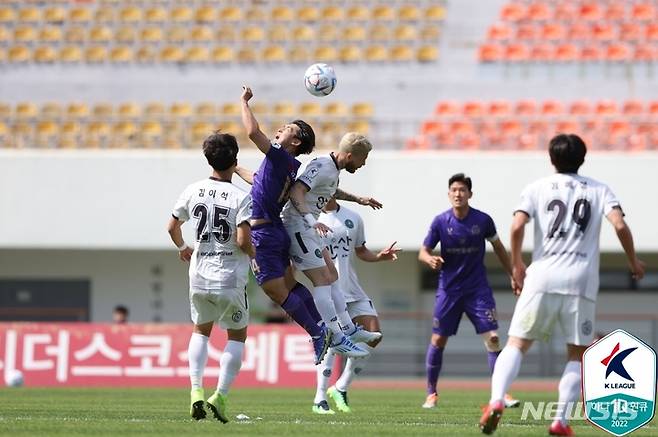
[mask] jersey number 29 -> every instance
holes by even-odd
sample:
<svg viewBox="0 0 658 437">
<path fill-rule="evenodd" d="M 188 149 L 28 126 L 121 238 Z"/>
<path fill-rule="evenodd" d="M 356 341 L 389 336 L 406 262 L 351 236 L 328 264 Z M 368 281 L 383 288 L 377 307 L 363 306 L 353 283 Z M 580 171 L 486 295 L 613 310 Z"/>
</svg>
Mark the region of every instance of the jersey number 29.
<svg viewBox="0 0 658 437">
<path fill-rule="evenodd" d="M 555 212 L 555 216 L 550 226 L 547 236 L 547 238 L 562 238 L 567 232 L 560 229 L 567 215 L 567 205 L 561 200 L 555 199 L 548 203 L 546 210 L 549 212 Z M 576 224 L 580 233 L 583 234 L 586 229 L 591 216 L 591 206 L 588 200 L 580 198 L 575 202 L 571 216 L 572 222 Z"/>
</svg>

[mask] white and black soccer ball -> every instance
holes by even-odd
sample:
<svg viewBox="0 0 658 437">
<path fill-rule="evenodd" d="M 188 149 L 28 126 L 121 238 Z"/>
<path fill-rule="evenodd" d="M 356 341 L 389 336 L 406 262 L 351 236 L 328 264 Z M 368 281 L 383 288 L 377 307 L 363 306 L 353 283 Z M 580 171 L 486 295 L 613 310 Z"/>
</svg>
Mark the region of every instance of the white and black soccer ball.
<svg viewBox="0 0 658 437">
<path fill-rule="evenodd" d="M 19 387 L 23 385 L 24 381 L 23 373 L 20 370 L 14 369 L 5 372 L 5 382 L 6 386 L 11 387 Z"/>
<path fill-rule="evenodd" d="M 335 88 L 337 81 L 335 71 L 330 65 L 323 63 L 316 63 L 310 66 L 309 66 L 305 73 L 304 80 L 307 91 L 312 95 L 320 97 L 329 95 Z"/>
</svg>

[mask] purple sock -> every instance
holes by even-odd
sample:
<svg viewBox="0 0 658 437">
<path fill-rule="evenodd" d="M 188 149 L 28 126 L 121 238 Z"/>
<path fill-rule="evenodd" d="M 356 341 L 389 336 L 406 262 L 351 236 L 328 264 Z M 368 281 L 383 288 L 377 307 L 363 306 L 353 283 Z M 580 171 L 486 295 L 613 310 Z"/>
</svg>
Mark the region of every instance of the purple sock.
<svg viewBox="0 0 658 437">
<path fill-rule="evenodd" d="M 322 331 L 318 325 L 313 320 L 302 300 L 295 294 L 290 293 L 281 306 L 290 316 L 293 320 L 303 328 L 313 337 L 320 336 Z"/>
<path fill-rule="evenodd" d="M 488 350 L 488 362 L 490 369 L 491 373 L 493 374 L 494 369 L 497 358 L 501 351 L 493 352 L 489 352 Z"/>
<path fill-rule="evenodd" d="M 429 394 L 436 393 L 436 388 L 438 379 L 442 364 L 443 348 L 438 348 L 431 344 L 428 347 L 426 358 L 427 382 L 427 393 Z"/>
<path fill-rule="evenodd" d="M 322 318 L 317 309 L 312 295 L 310 291 L 301 283 L 297 282 L 297 283 L 290 292 L 296 294 L 303 302 L 308 312 L 318 326 L 322 322 Z"/>
</svg>

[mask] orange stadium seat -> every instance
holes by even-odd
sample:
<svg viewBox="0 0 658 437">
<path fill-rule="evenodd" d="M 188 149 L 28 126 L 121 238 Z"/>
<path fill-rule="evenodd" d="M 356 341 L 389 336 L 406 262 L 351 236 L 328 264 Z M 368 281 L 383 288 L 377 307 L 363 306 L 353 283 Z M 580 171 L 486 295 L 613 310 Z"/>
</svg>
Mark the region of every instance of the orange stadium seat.
<svg viewBox="0 0 658 437">
<path fill-rule="evenodd" d="M 462 107 L 462 114 L 467 117 L 480 117 L 484 115 L 485 111 L 484 104 L 479 101 L 465 101 Z"/>
<path fill-rule="evenodd" d="M 631 49 L 625 44 L 621 43 L 611 43 L 606 49 L 605 59 L 608 61 L 619 62 L 623 62 L 632 60 L 633 53 Z"/>
<path fill-rule="evenodd" d="M 64 36 L 64 41 L 71 44 L 82 43 L 86 40 L 86 29 L 82 27 L 78 26 L 73 26 L 65 31 Z"/>
<path fill-rule="evenodd" d="M 654 42 L 658 41 L 658 23 L 650 23 L 646 25 L 645 30 L 645 38 L 649 41 Z"/>
<path fill-rule="evenodd" d="M 265 40 L 265 34 L 263 28 L 259 26 L 249 26 L 242 29 L 241 34 L 242 40 L 249 42 L 255 43 L 256 42 L 260 42 Z"/>
<path fill-rule="evenodd" d="M 299 42 L 311 42 L 316 38 L 315 32 L 315 28 L 307 25 L 302 25 L 304 26 L 299 26 L 295 27 L 292 31 L 292 40 Z"/>
<path fill-rule="evenodd" d="M 558 45 L 557 46 L 554 53 L 554 60 L 561 62 L 570 62 L 579 59 L 579 55 L 580 55 L 578 47 L 575 44 L 566 42 Z"/>
<path fill-rule="evenodd" d="M 644 103 L 639 100 L 628 100 L 624 102 L 622 109 L 622 113 L 626 115 L 635 116 L 642 116 L 645 112 Z"/>
<path fill-rule="evenodd" d="M 310 52 L 306 47 L 302 46 L 291 46 L 288 51 L 287 57 L 289 61 L 295 63 L 299 63 L 308 62 L 310 58 Z"/>
<path fill-rule="evenodd" d="M 416 41 L 418 38 L 418 34 L 415 26 L 403 24 L 398 26 L 394 30 L 394 36 L 397 41 L 410 42 Z"/>
<path fill-rule="evenodd" d="M 63 35 L 62 31 L 60 27 L 52 26 L 48 26 L 42 28 L 39 33 L 38 39 L 43 42 L 54 43 L 58 43 L 62 41 Z"/>
<path fill-rule="evenodd" d="M 537 103 L 533 100 L 520 100 L 515 103 L 514 109 L 514 114 L 521 116 L 531 116 L 537 114 Z"/>
<path fill-rule="evenodd" d="M 213 48 L 211 54 L 211 58 L 213 62 L 218 63 L 223 63 L 232 62 L 235 58 L 235 54 L 232 48 L 228 46 L 217 46 Z"/>
<path fill-rule="evenodd" d="M 390 48 L 389 56 L 392 61 L 397 62 L 405 62 L 410 61 L 414 59 L 414 52 L 409 46 L 405 45 L 397 45 Z"/>
<path fill-rule="evenodd" d="M 378 5 L 380 6 L 375 6 L 372 10 L 371 14 L 371 18 L 376 21 L 381 22 L 390 22 L 396 19 L 395 13 L 392 7 L 388 5 Z"/>
<path fill-rule="evenodd" d="M 14 9 L 9 7 L 0 7 L 0 24 L 13 24 L 16 20 L 16 15 Z"/>
<path fill-rule="evenodd" d="M 271 19 L 276 22 L 284 22 L 288 23 L 294 21 L 295 15 L 293 11 L 290 7 L 286 6 L 276 6 L 272 8 L 270 15 Z"/>
<path fill-rule="evenodd" d="M 76 63 L 82 61 L 82 50 L 77 46 L 65 46 L 60 49 L 59 54 L 59 60 L 64 63 Z"/>
<path fill-rule="evenodd" d="M 123 8 L 119 12 L 119 18 L 121 22 L 126 23 L 139 23 L 142 19 L 142 10 L 135 6 L 128 6 Z"/>
<path fill-rule="evenodd" d="M 526 15 L 527 19 L 534 21 L 546 21 L 551 19 L 553 14 L 552 8 L 546 3 L 541 1 L 537 1 L 527 6 Z"/>
<path fill-rule="evenodd" d="M 319 20 L 320 14 L 318 8 L 310 6 L 305 6 L 297 9 L 297 20 L 304 22 L 315 22 Z"/>
<path fill-rule="evenodd" d="M 361 60 L 363 56 L 361 49 L 355 45 L 345 45 L 339 49 L 338 55 L 340 62 L 350 63 L 357 62 Z"/>
<path fill-rule="evenodd" d="M 150 102 L 145 105 L 143 112 L 146 118 L 151 119 L 160 118 L 164 117 L 166 110 L 164 104 L 160 102 Z"/>
<path fill-rule="evenodd" d="M 269 18 L 265 11 L 259 7 L 255 6 L 248 9 L 244 12 L 244 18 L 249 22 L 265 22 L 269 20 Z"/>
<path fill-rule="evenodd" d="M 335 48 L 331 46 L 319 46 L 315 48 L 313 57 L 319 62 L 323 62 L 330 63 L 338 59 L 338 54 Z"/>
<path fill-rule="evenodd" d="M 107 26 L 102 25 L 96 26 L 91 28 L 89 32 L 89 41 L 95 43 L 107 43 L 113 40 L 113 32 L 111 28 Z"/>
<path fill-rule="evenodd" d="M 431 41 L 438 41 L 441 34 L 440 26 L 432 24 L 427 25 L 423 26 L 420 30 L 419 34 L 422 41 L 430 42 Z"/>
<path fill-rule="evenodd" d="M 58 139 L 60 130 L 58 124 L 52 121 L 47 120 L 43 120 L 38 122 L 36 126 L 35 139 L 35 143 L 36 147 L 41 148 L 55 148 L 58 144 Z"/>
<path fill-rule="evenodd" d="M 637 42 L 643 39 L 643 33 L 644 27 L 636 23 L 630 22 L 620 23 L 619 30 L 619 37 L 622 41 L 633 42 Z"/>
<path fill-rule="evenodd" d="M 529 59 L 529 50 L 527 45 L 519 43 L 512 43 L 505 46 L 504 59 L 507 61 L 515 62 L 520 61 L 524 61 Z"/>
<path fill-rule="evenodd" d="M 490 43 L 485 43 L 480 46 L 478 52 L 478 59 L 482 62 L 496 62 L 502 60 L 504 52 L 503 48 L 500 44 Z"/>
<path fill-rule="evenodd" d="M 590 40 L 592 37 L 592 33 L 589 25 L 581 22 L 577 22 L 572 24 L 568 31 L 568 39 L 572 41 L 581 41 Z"/>
<path fill-rule="evenodd" d="M 264 48 L 262 52 L 262 59 L 267 62 L 283 62 L 286 58 L 286 52 L 283 46 L 277 45 L 271 45 Z"/>
<path fill-rule="evenodd" d="M 366 48 L 365 53 L 365 57 L 367 61 L 372 62 L 383 62 L 389 60 L 388 52 L 385 46 L 374 44 L 376 45 L 371 45 Z"/>
<path fill-rule="evenodd" d="M 515 33 L 515 38 L 519 40 L 534 40 L 538 39 L 539 33 L 539 29 L 537 25 L 532 23 L 523 23 L 516 26 Z"/>
<path fill-rule="evenodd" d="M 36 118 L 38 114 L 38 110 L 37 106 L 33 103 L 29 102 L 20 102 L 16 104 L 15 111 L 16 119 L 20 121 L 32 120 Z"/>
<path fill-rule="evenodd" d="M 307 117 L 315 117 L 321 115 L 322 112 L 322 108 L 320 104 L 316 102 L 304 102 L 299 105 L 299 112 L 302 116 Z"/>
<path fill-rule="evenodd" d="M 601 100 L 596 103 L 595 109 L 595 113 L 599 115 L 614 115 L 618 113 L 617 103 L 611 100 L 607 99 L 605 100 Z"/>
<path fill-rule="evenodd" d="M 587 61 L 599 61 L 603 59 L 603 54 L 599 45 L 591 44 L 583 46 L 580 52 L 580 60 Z"/>
<path fill-rule="evenodd" d="M 593 113 L 593 108 L 591 103 L 587 100 L 576 100 L 571 102 L 568 110 L 569 114 L 581 116 L 584 115 L 589 115 Z"/>
<path fill-rule="evenodd" d="M 85 49 L 84 57 L 87 63 L 104 63 L 108 57 L 108 53 L 106 48 L 101 46 L 93 46 Z"/>
<path fill-rule="evenodd" d="M 178 6 L 171 9 L 169 16 L 171 21 L 178 24 L 185 25 L 189 24 L 193 21 L 194 17 L 194 12 L 190 7 L 186 6 Z"/>
<path fill-rule="evenodd" d="M 35 7 L 24 7 L 18 11 L 18 21 L 25 23 L 31 23 L 36 24 L 42 21 L 42 9 Z"/>
<path fill-rule="evenodd" d="M 600 3 L 594 0 L 589 0 L 580 4 L 579 11 L 578 10 L 580 20 L 595 22 L 600 21 L 603 17 L 603 11 Z"/>
<path fill-rule="evenodd" d="M 288 26 L 282 25 L 273 25 L 268 28 L 267 33 L 267 41 L 273 43 L 280 43 L 285 42 L 290 39 L 289 34 L 289 30 Z"/>
<path fill-rule="evenodd" d="M 636 61 L 640 61 L 649 62 L 657 59 L 657 54 L 656 50 L 654 46 L 650 44 L 642 44 L 638 45 L 635 45 L 634 49 L 633 58 Z"/>
<path fill-rule="evenodd" d="M 215 36 L 218 41 L 229 43 L 230 42 L 234 42 L 238 40 L 235 30 L 231 27 L 225 26 L 220 28 L 216 30 Z"/>
<path fill-rule="evenodd" d="M 542 62 L 546 61 L 550 61 L 554 59 L 555 52 L 554 45 L 547 43 L 538 43 L 531 47 L 530 54 L 530 59 Z"/>
<path fill-rule="evenodd" d="M 192 106 L 188 103 L 184 103 L 178 102 L 180 103 L 173 103 L 169 108 L 169 113 L 172 117 L 181 119 L 185 119 L 189 118 L 192 114 Z"/>
<path fill-rule="evenodd" d="M 236 53 L 236 58 L 238 62 L 249 63 L 254 63 L 258 61 L 257 54 L 253 48 L 249 47 L 243 47 Z"/>
<path fill-rule="evenodd" d="M 13 46 L 9 48 L 8 53 L 7 59 L 11 62 L 16 63 L 23 63 L 29 61 L 31 58 L 31 52 L 29 48 L 24 46 Z"/>
<path fill-rule="evenodd" d="M 352 115 L 356 117 L 360 117 L 367 118 L 372 117 L 374 113 L 374 108 L 371 103 L 363 102 L 357 102 L 352 105 L 350 110 Z"/>
<path fill-rule="evenodd" d="M 512 27 L 508 23 L 500 22 L 492 25 L 488 28 L 487 35 L 487 39 L 492 40 L 500 41 L 504 41 L 509 40 L 512 36 Z"/>
<path fill-rule="evenodd" d="M 324 113 L 329 116 L 334 117 L 345 117 L 348 113 L 348 108 L 344 103 L 340 102 L 329 102 L 324 108 Z"/>
<path fill-rule="evenodd" d="M 616 32 L 616 28 L 612 24 L 603 22 L 601 23 L 595 23 L 592 28 L 592 37 L 596 40 L 602 42 L 609 42 L 613 40 L 617 37 Z"/>
<path fill-rule="evenodd" d="M 506 3 L 502 8 L 500 14 L 500 18 L 504 21 L 517 22 L 526 18 L 526 12 L 525 8 L 522 4 L 516 3 Z"/>
<path fill-rule="evenodd" d="M 352 26 L 347 26 L 342 29 L 341 34 L 341 38 L 346 41 L 355 42 L 361 42 L 365 41 L 366 37 L 366 30 L 363 26 L 356 25 Z"/>
<path fill-rule="evenodd" d="M 190 30 L 189 39 L 194 42 L 206 43 L 213 42 L 214 38 L 213 32 L 210 26 L 199 25 L 194 27 Z"/>
<path fill-rule="evenodd" d="M 33 26 L 22 25 L 14 28 L 14 41 L 24 43 L 33 43 L 36 39 L 36 30 Z"/>
<path fill-rule="evenodd" d="M 654 4 L 648 2 L 646 3 L 637 3 L 632 5 L 631 16 L 633 20 L 644 21 L 652 21 L 657 18 L 656 13 L 656 8 Z"/>
<path fill-rule="evenodd" d="M 208 48 L 204 46 L 191 46 L 186 49 L 184 55 L 184 61 L 188 63 L 204 63 L 209 62 L 211 57 L 210 52 Z"/>
<path fill-rule="evenodd" d="M 238 7 L 234 6 L 228 6 L 223 8 L 219 11 L 218 16 L 220 22 L 237 23 L 243 19 L 242 9 Z"/>
<path fill-rule="evenodd" d="M 106 23 L 113 22 L 115 14 L 113 7 L 100 6 L 96 11 L 94 15 L 94 21 L 101 23 Z M 79 14 L 81 19 L 79 23 L 84 24 L 89 21 L 85 21 L 87 14 L 89 14 L 89 19 L 91 18 L 91 14 L 89 10 L 85 8 L 81 8 L 75 13 Z M 73 11 L 70 12 L 73 14 Z"/>
<path fill-rule="evenodd" d="M 85 7 L 74 7 L 68 10 L 68 22 L 74 24 L 80 24 L 84 25 L 89 24 L 92 20 L 92 13 L 90 9 Z M 111 20 L 96 20 L 100 22 L 111 21 Z"/>
<path fill-rule="evenodd" d="M 565 26 L 561 23 L 547 23 L 542 26 L 540 33 L 540 38 L 545 41 L 556 42 L 561 41 L 565 39 L 567 35 L 567 31 Z"/>
<path fill-rule="evenodd" d="M 321 15 L 322 21 L 326 21 L 337 22 L 342 21 L 344 17 L 343 10 L 342 8 L 335 6 L 328 6 L 323 9 Z M 365 12 L 367 13 L 367 9 Z M 349 10 L 348 13 L 349 15 Z"/>
<path fill-rule="evenodd" d="M 179 46 L 166 46 L 160 50 L 159 57 L 161 61 L 170 63 L 173 62 L 180 62 L 183 60 L 184 54 L 183 50 Z"/>
<path fill-rule="evenodd" d="M 507 116 L 511 114 L 512 110 L 510 102 L 505 100 L 497 100 L 489 102 L 487 106 L 487 111 L 488 115 L 493 116 Z"/>
<path fill-rule="evenodd" d="M 542 103 L 541 107 L 541 111 L 542 115 L 559 115 L 565 113 L 564 109 L 564 105 L 560 102 L 556 100 L 547 100 Z"/>
<path fill-rule="evenodd" d="M 40 46 L 35 49 L 33 53 L 33 58 L 35 62 L 40 63 L 54 63 L 57 59 L 57 54 L 54 48 L 50 46 Z"/>
<path fill-rule="evenodd" d="M 346 15 L 348 20 L 355 21 L 366 21 L 370 18 L 370 14 L 368 10 L 365 6 L 351 6 L 347 11 Z"/>
<path fill-rule="evenodd" d="M 320 41 L 325 42 L 330 42 L 338 40 L 339 35 L 337 27 L 334 25 L 322 25 L 318 30 L 317 34 Z"/>
<path fill-rule="evenodd" d="M 622 3 L 613 2 L 608 4 L 604 14 L 605 20 L 610 21 L 621 21 L 625 19 L 627 14 L 626 13 L 626 4 Z"/>
<path fill-rule="evenodd" d="M 458 103 L 454 101 L 439 101 L 434 109 L 434 113 L 439 116 L 452 116 L 460 114 L 460 109 Z"/>
<path fill-rule="evenodd" d="M 146 9 L 144 13 L 144 22 L 151 24 L 158 24 L 165 23 L 168 19 L 168 15 L 166 9 L 157 6 Z"/>
</svg>

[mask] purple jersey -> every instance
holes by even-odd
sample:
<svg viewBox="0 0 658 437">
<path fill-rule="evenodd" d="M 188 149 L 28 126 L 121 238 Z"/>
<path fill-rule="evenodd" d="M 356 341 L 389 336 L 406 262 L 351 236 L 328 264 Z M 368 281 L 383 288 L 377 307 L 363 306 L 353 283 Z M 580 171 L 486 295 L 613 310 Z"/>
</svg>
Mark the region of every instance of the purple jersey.
<svg viewBox="0 0 658 437">
<path fill-rule="evenodd" d="M 423 243 L 429 249 L 434 249 L 440 241 L 440 252 L 444 262 L 440 272 L 438 289 L 450 294 L 457 293 L 469 293 L 477 290 L 489 288 L 484 264 L 485 246 L 485 240 L 494 241 L 497 237 L 495 224 L 489 215 L 471 207 L 466 217 L 460 220 L 454 214 L 452 208 L 436 216 Z"/>
<path fill-rule="evenodd" d="M 280 214 L 283 207 L 288 199 L 288 192 L 291 185 L 295 180 L 297 172 L 301 163 L 277 144 L 273 143 L 254 176 L 251 194 L 253 201 L 253 208 L 252 219 L 266 219 L 274 223 L 281 223 Z"/>
</svg>

